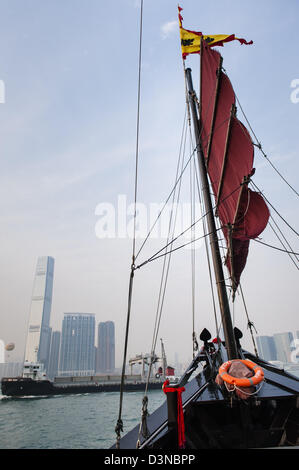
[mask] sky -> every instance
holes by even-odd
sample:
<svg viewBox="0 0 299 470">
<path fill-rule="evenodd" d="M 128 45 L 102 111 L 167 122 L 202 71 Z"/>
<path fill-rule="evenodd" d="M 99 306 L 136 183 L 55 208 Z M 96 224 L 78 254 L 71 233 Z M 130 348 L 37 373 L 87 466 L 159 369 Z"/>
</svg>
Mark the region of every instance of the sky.
<svg viewBox="0 0 299 470">
<path fill-rule="evenodd" d="M 49 255 L 55 257 L 55 270 L 51 322 L 53 330 L 60 330 L 64 312 L 95 313 L 97 322 L 111 320 L 116 323 L 116 363 L 119 367 L 122 361 L 129 278 L 132 252 L 132 240 L 129 236 L 97 237 L 102 204 L 110 204 L 117 216 L 120 195 L 128 206 L 125 223 L 131 224 L 134 194 L 140 6 L 139 0 L 119 0 L 112 2 L 97 0 L 0 0 L 0 215 L 1 219 L 0 312 L 0 339 L 17 345 L 10 357 L 17 360 L 23 357 L 35 268 L 38 256 Z M 199 0 L 180 0 L 185 28 L 209 34 L 229 33 L 254 42 L 249 47 L 232 41 L 221 48 L 225 67 L 239 100 L 266 154 L 287 180 L 297 189 L 298 161 L 299 84 L 297 23 L 299 8 L 298 1 L 256 0 L 249 2 L 230 0 L 207 2 Z M 185 110 L 184 76 L 180 51 L 176 0 L 144 0 L 140 108 L 139 159 L 137 202 L 148 207 L 165 202 L 173 184 Z M 249 315 L 260 335 L 299 330 L 297 298 L 297 270 L 285 253 L 251 242 L 247 266 L 241 281 Z M 173 256 L 159 337 L 163 339 L 169 362 L 174 361 L 175 352 L 183 362 L 192 356 L 192 327 L 190 250 L 182 249 Z M 135 273 L 128 351 L 128 357 L 150 351 L 162 264 L 162 260 L 147 264 Z M 256 151 L 254 181 L 273 205 L 294 228 L 298 219 L 297 197 L 270 166 L 260 152 Z M 195 327 L 198 334 L 205 326 L 216 334 L 207 273 L 204 267 L 205 250 L 203 242 L 196 251 L 196 272 Z M 244 332 L 243 346 L 253 350 L 242 303 L 238 294 L 233 310 L 234 323 Z M 195 55 L 186 58 L 186 65 L 192 68 L 196 88 L 199 57 Z M 296 236 L 281 220 L 276 219 L 296 252 Z M 161 246 L 161 240 L 153 239 L 146 247 L 142 261 Z M 261 236 L 264 242 L 280 246 L 268 227 Z"/>
</svg>

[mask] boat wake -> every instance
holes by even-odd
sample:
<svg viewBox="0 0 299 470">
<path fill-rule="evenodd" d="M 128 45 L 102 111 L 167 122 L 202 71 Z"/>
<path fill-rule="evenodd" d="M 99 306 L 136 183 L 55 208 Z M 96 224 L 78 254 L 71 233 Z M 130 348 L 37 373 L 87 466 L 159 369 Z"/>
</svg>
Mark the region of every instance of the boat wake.
<svg viewBox="0 0 299 470">
<path fill-rule="evenodd" d="M 13 397 L 7 396 L 0 394 L 0 400 L 12 399 L 11 398 Z"/>
</svg>

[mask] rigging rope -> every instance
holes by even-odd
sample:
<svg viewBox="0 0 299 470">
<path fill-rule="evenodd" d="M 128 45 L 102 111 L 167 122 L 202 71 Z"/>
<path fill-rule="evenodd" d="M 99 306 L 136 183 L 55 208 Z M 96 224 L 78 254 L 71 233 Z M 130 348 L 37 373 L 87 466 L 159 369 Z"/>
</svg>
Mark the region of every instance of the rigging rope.
<svg viewBox="0 0 299 470">
<path fill-rule="evenodd" d="M 280 242 L 284 249 L 286 250 L 286 247 L 281 239 L 270 222 L 268 222 L 270 226 L 277 238 Z M 285 240 L 285 241 L 288 246 L 290 250 L 294 251 L 287 241 L 279 228 L 276 224 L 276 223 L 272 217 L 271 217 L 273 221 L 277 227 L 277 228 Z M 293 263 L 298 270 L 299 268 L 299 267 L 296 263 L 296 262 L 292 257 L 290 253 L 287 253 Z M 296 259 L 297 260 L 298 260 L 297 256 Z"/>
<path fill-rule="evenodd" d="M 146 423 L 146 419 L 148 414 L 147 409 L 148 400 L 147 397 L 149 382 L 152 370 L 153 361 L 155 358 L 155 354 L 156 346 L 160 325 L 166 290 L 171 259 L 171 255 L 168 257 L 164 257 L 162 272 L 161 276 L 158 300 L 151 349 L 150 363 L 148 366 L 148 371 L 143 400 L 141 421 L 139 427 L 138 437 L 136 447 L 140 448 L 140 441 L 141 433 L 146 439 L 148 430 Z M 186 123 L 186 112 L 185 114 L 181 139 L 179 155 L 177 166 L 175 181 L 178 182 L 178 175 L 184 164 L 184 160 L 186 141 L 186 135 L 185 131 Z M 174 205 L 176 195 L 175 191 L 173 193 L 172 206 L 168 228 L 168 232 L 167 241 L 169 241 L 171 234 L 171 229 L 173 224 L 172 235 L 173 238 L 176 223 L 178 204 Z M 181 187 L 181 180 L 180 178 L 178 186 L 177 203 L 179 199 Z M 174 223 L 172 223 L 173 219 L 173 214 L 174 216 Z M 174 206 L 176 210 L 174 214 Z M 175 184 L 175 190 L 177 187 Z"/>
<path fill-rule="evenodd" d="M 136 131 L 136 143 L 135 166 L 134 200 L 134 227 L 132 253 L 132 260 L 129 285 L 128 302 L 127 315 L 125 339 L 122 370 L 120 390 L 119 411 L 117 423 L 115 428 L 116 436 L 116 448 L 120 449 L 120 442 L 121 432 L 123 431 L 122 412 L 125 372 L 127 353 L 128 340 L 132 299 L 133 282 L 134 278 L 135 266 L 136 233 L 136 216 L 137 194 L 138 172 L 139 146 L 139 134 L 140 112 L 140 101 L 141 67 L 142 41 L 143 8 L 143 0 L 141 0 L 140 19 L 139 49 L 138 78 L 137 118 Z"/>
<path fill-rule="evenodd" d="M 134 201 L 134 223 L 133 246 L 133 263 L 135 260 L 136 238 L 136 213 L 137 197 L 138 175 L 139 146 L 139 139 L 140 117 L 140 108 L 141 72 L 142 47 L 142 40 L 143 18 L 143 0 L 141 0 L 140 21 L 139 49 L 138 77 L 138 91 L 137 102 L 136 137 L 136 144 L 135 167 L 135 178 Z"/>
<path fill-rule="evenodd" d="M 117 423 L 115 428 L 116 436 L 116 448 L 119 449 L 120 445 L 120 440 L 121 432 L 123 431 L 122 412 L 123 399 L 124 385 L 125 370 L 127 353 L 128 338 L 129 330 L 130 318 L 132 299 L 132 294 L 134 274 L 135 267 L 132 265 L 130 276 L 129 290 L 128 301 L 127 320 L 126 325 L 125 342 L 123 360 L 122 372 L 121 379 L 120 392 L 119 413 Z"/>
<path fill-rule="evenodd" d="M 157 255 L 180 237 L 182 236 L 194 226 L 200 222 L 202 220 L 208 215 L 209 211 L 202 216 L 194 222 L 191 226 L 184 230 L 163 247 L 159 250 L 147 260 L 137 266 L 136 269 L 140 268 L 144 265 L 153 260 L 170 253 L 171 251 L 167 252 L 164 255 L 156 256 Z M 223 202 L 230 197 L 237 191 L 239 190 L 240 186 L 239 184 L 231 193 L 221 200 L 221 204 Z M 178 247 L 173 250 L 172 251 L 176 251 L 177 249 L 182 248 L 191 244 L 193 241 L 191 241 Z M 199 237 L 195 239 L 194 238 L 194 243 L 195 242 L 204 237 Z M 213 213 L 216 207 L 215 205 L 212 209 Z M 217 231 L 221 230 L 221 226 L 218 230 Z M 207 236 L 211 234 L 209 233 L 208 232 Z M 189 159 L 188 163 L 191 160 Z"/>
<path fill-rule="evenodd" d="M 144 246 L 153 230 L 167 204 L 175 190 L 181 179 L 193 156 L 197 150 L 197 146 L 193 146 L 193 150 L 194 149 L 190 155 L 188 160 L 179 177 L 176 181 L 172 190 L 166 200 L 164 204 L 155 221 L 149 231 L 139 250 L 136 255 L 135 260 L 137 259 Z M 191 127 L 191 119 L 189 107 L 189 101 L 188 96 L 189 94 L 187 88 L 186 75 L 184 72 L 185 82 L 186 106 L 188 113 L 188 121 L 190 129 Z M 206 113 L 207 115 L 212 102 L 213 93 L 210 94 L 209 102 Z M 218 124 L 220 128 L 228 119 L 225 119 L 222 123 Z M 183 67 L 185 73 L 185 64 L 183 59 Z M 200 131 L 200 136 L 202 135 L 203 126 Z M 206 115 L 204 121 L 207 117 Z M 182 145 L 182 139 L 181 142 Z"/>
<path fill-rule="evenodd" d="M 164 301 L 171 258 L 171 254 L 174 250 L 167 251 L 168 246 L 172 247 L 174 242 L 178 237 L 174 238 L 175 225 L 176 221 L 178 204 L 176 206 L 176 211 L 172 234 L 172 240 L 170 241 L 170 233 L 173 214 L 173 210 L 172 208 L 169 224 L 167 243 L 165 247 L 158 251 L 159 254 L 164 248 L 165 252 L 162 256 L 164 256 L 164 260 L 160 288 L 153 339 L 151 357 L 151 361 L 148 370 L 148 374 L 144 399 L 146 396 L 151 370 L 158 334 Z M 191 154 L 185 166 L 182 170 L 178 179 L 178 171 L 177 171 L 175 184 L 162 209 L 156 219 L 137 254 L 135 259 L 138 257 L 163 211 L 171 196 L 173 193 L 173 203 L 175 198 L 175 192 L 178 186 L 178 201 L 180 192 L 182 177 L 190 162 L 190 189 L 192 194 L 192 184 L 191 180 L 192 168 L 192 157 L 194 161 L 195 147 L 194 151 L 190 150 Z M 147 431 L 146 423 L 147 409 L 147 400 L 143 401 L 142 416 L 137 443 L 138 448 L 140 445 L 140 434 Z M 186 87 L 186 99 L 187 109 L 189 113 L 189 126 L 191 126 L 191 121 L 190 117 L 188 96 Z M 192 289 L 194 289 L 194 259 L 191 262 L 192 266 Z M 195 202 L 195 173 L 194 171 L 193 198 L 193 202 Z M 193 344 L 195 349 L 197 343 L 194 330 L 193 333 Z M 180 148 L 180 153 L 182 149 L 183 136 L 183 132 Z M 193 291 L 193 316 L 194 314 L 194 290 Z M 184 147 L 185 148 L 187 134 L 185 134 Z M 196 221 L 190 226 L 194 228 Z M 195 243 L 194 236 L 191 243 Z M 195 214 L 191 212 L 191 223 L 192 221 L 192 215 Z M 162 292 L 162 285 L 164 282 L 163 293 Z M 183 166 L 184 160 L 182 160 L 182 168 Z M 166 274 L 164 278 L 165 268 L 166 270 Z M 185 122 L 184 124 L 183 130 L 185 127 Z M 140 268 L 141 264 L 137 267 Z M 168 263 L 166 268 L 166 262 Z M 191 144 L 192 139 L 190 141 Z"/>
<path fill-rule="evenodd" d="M 135 260 L 137 259 L 140 253 L 148 239 L 160 217 L 171 197 L 174 193 L 178 184 L 179 184 L 182 178 L 184 173 L 190 162 L 193 156 L 196 151 L 196 149 L 194 149 L 188 160 L 185 165 L 179 177 L 177 178 L 173 188 L 170 193 L 166 200 L 155 221 L 149 231 L 145 239 L 136 255 Z"/>
<path fill-rule="evenodd" d="M 216 304 L 213 283 L 211 265 L 209 252 L 207 240 L 207 232 L 206 221 L 204 217 L 202 220 L 203 232 L 205 236 L 204 240 L 205 244 L 205 248 L 208 267 L 210 285 L 212 298 L 213 309 L 216 329 L 217 334 L 215 335 L 218 337 L 219 332 L 217 316 L 216 308 Z M 196 184 L 199 202 L 201 207 L 201 213 L 205 213 L 204 202 L 201 193 L 199 180 L 198 169 L 194 158 L 194 165 Z M 193 143 L 192 134 L 191 119 L 189 105 L 189 100 L 187 100 L 189 114 L 189 118 L 188 125 L 189 123 L 190 141 L 193 147 Z M 197 343 L 196 338 L 193 337 L 193 341 Z M 193 330 L 194 332 L 194 325 Z"/>
<path fill-rule="evenodd" d="M 299 256 L 299 253 L 282 249 L 278 247 L 268 244 L 257 239 L 252 239 L 256 242 L 264 245 L 274 249 L 282 252 L 291 254 L 295 256 Z"/>
<path fill-rule="evenodd" d="M 155 333 L 153 337 L 153 347 L 155 350 L 157 340 L 162 311 L 165 295 L 168 276 L 170 266 L 171 256 L 165 256 L 165 262 L 163 266 L 163 275 L 166 264 L 166 258 L 168 262 L 166 270 L 166 274 L 164 283 L 164 287 L 162 297 L 161 296 L 161 289 L 159 295 L 159 300 L 157 310 L 157 316 L 160 309 L 159 320 L 157 324 Z M 177 200 L 177 204 L 175 205 L 175 209 L 174 220 L 172 230 L 172 235 L 170 234 L 173 217 L 173 210 L 171 211 L 171 215 L 169 223 L 167 242 L 169 242 L 169 239 L 174 236 L 178 210 L 178 203 L 180 195 L 181 187 L 181 180 L 178 187 Z M 167 244 L 165 248 L 165 255 L 170 254 L 170 252 L 167 252 L 167 248 L 168 244 Z M 184 163 L 184 154 L 183 152 L 182 167 Z M 172 241 L 169 243 L 171 247 L 173 243 Z M 173 203 L 174 205 L 175 193 L 173 199 Z M 163 277 L 162 275 L 161 284 L 162 284 Z M 185 144 L 184 147 L 185 149 Z"/>
<path fill-rule="evenodd" d="M 194 246 L 191 251 L 191 266 L 192 288 L 192 347 L 193 359 L 195 356 L 197 350 L 198 352 L 198 344 L 196 336 L 195 327 L 195 257 Z M 190 135 L 190 152 L 195 146 L 192 136 L 191 116 L 190 107 L 189 95 L 186 76 L 185 60 L 182 58 L 184 72 L 185 86 L 186 107 L 188 114 L 188 127 Z M 196 161 L 194 155 L 193 162 L 194 171 L 193 174 L 193 193 L 192 190 L 192 162 L 190 165 L 190 188 L 191 210 L 191 225 L 193 224 L 195 217 L 195 213 L 194 211 L 192 215 L 192 210 L 195 211 L 195 188 L 196 166 Z M 194 243 L 194 227 L 192 227 L 191 232 L 191 238 Z M 210 100 L 211 102 L 211 95 Z"/>
<path fill-rule="evenodd" d="M 173 252 L 183 248 L 197 241 L 205 238 L 212 234 L 212 232 L 210 232 L 206 234 L 198 237 L 193 240 L 168 251 L 162 254 L 158 255 L 165 247 L 160 250 L 153 255 L 145 261 L 136 267 L 135 269 L 139 269 L 150 262 L 154 261 Z M 183 233 L 176 237 L 177 238 L 172 241 L 175 241 Z M 171 242 L 167 245 L 171 245 L 172 242 Z M 220 230 L 222 229 L 217 229 Z"/>
<path fill-rule="evenodd" d="M 172 250 L 167 252 L 167 248 L 168 246 L 172 247 L 175 240 L 174 236 L 175 228 L 175 222 L 173 226 L 172 239 L 169 243 L 170 234 L 173 212 L 173 207 L 172 209 L 169 224 L 169 228 L 167 242 L 166 246 L 159 251 L 165 250 L 164 257 L 165 255 L 163 266 L 157 310 L 151 353 L 151 361 L 148 370 L 148 374 L 144 398 L 146 398 L 147 391 L 154 353 L 156 345 L 161 318 L 165 295 L 170 264 Z M 182 177 L 190 162 L 190 172 L 191 170 L 191 162 L 197 148 L 190 150 L 191 154 L 185 166 L 182 170 L 178 179 L 178 171 L 177 171 L 175 184 L 163 207 L 159 213 L 155 221 L 140 248 L 134 260 L 138 257 L 149 237 L 168 202 L 173 193 L 173 203 L 175 198 L 175 193 L 177 186 L 179 187 L 178 192 L 178 199 L 180 192 Z M 147 401 L 145 399 L 142 411 L 142 418 L 139 429 L 139 433 L 137 443 L 138 448 L 140 444 L 140 433 L 147 430 L 145 423 L 147 414 Z M 191 121 L 189 109 L 189 104 L 187 88 L 186 86 L 186 103 L 189 114 L 189 124 L 191 127 Z M 184 121 L 180 150 L 181 153 L 183 141 L 183 135 L 185 127 L 185 123 Z M 164 276 L 166 264 L 166 260 L 168 261 L 165 279 Z M 184 148 L 185 150 L 187 132 L 185 133 Z M 176 221 L 178 207 L 177 203 L 176 208 L 175 221 Z M 193 344 L 196 345 L 196 337 L 195 340 L 193 339 Z M 162 292 L 162 285 L 164 281 L 163 295 Z M 183 66 L 185 70 L 185 64 L 183 60 Z M 182 161 L 182 165 L 183 167 L 184 159 Z M 195 222 L 191 225 L 195 226 Z M 179 169 L 179 162 L 177 167 Z M 195 333 L 193 331 L 193 338 Z"/>
<path fill-rule="evenodd" d="M 237 102 L 246 121 L 254 137 L 256 142 L 255 146 L 260 150 L 264 157 L 276 172 L 281 178 L 298 197 L 299 193 L 293 187 L 284 177 L 267 156 L 263 149 L 261 144 L 256 135 L 244 111 L 238 98 L 236 94 L 235 94 L 237 101 Z"/>
<path fill-rule="evenodd" d="M 243 303 L 247 319 L 247 327 L 249 328 L 253 344 L 256 356 L 258 356 L 258 354 L 254 337 L 253 333 L 252 328 L 254 328 L 256 332 L 257 334 L 257 332 L 252 321 L 250 321 L 247 308 L 245 301 L 245 300 L 242 287 L 240 283 L 239 286 Z"/>
<path fill-rule="evenodd" d="M 292 248 L 284 235 L 280 229 L 278 225 L 274 219 L 273 216 L 270 216 L 270 217 L 280 233 L 288 246 L 291 251 L 292 249 Z M 298 260 L 297 257 L 296 259 Z"/>
<path fill-rule="evenodd" d="M 196 339 L 195 324 L 195 244 L 191 248 L 191 281 L 192 303 L 192 348 L 193 358 L 194 358 L 198 349 L 198 344 Z M 190 219 L 191 225 L 194 221 L 195 217 L 195 163 L 194 159 L 190 166 L 190 196 L 191 204 Z M 195 234 L 194 225 L 191 230 L 191 241 L 194 243 Z"/>
<path fill-rule="evenodd" d="M 299 235 L 299 233 L 289 224 L 275 208 L 266 197 L 264 194 L 251 179 L 250 182 L 255 188 L 256 188 L 271 207 L 276 213 L 284 222 L 298 237 Z"/>
</svg>

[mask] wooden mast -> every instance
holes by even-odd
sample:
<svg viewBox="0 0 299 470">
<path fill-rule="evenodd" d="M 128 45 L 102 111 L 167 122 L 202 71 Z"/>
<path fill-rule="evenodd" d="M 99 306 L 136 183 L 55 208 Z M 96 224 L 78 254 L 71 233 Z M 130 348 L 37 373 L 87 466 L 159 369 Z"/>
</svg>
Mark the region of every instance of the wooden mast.
<svg viewBox="0 0 299 470">
<path fill-rule="evenodd" d="M 193 87 L 191 69 L 187 68 L 185 72 L 187 81 L 189 96 L 189 100 L 191 111 L 196 142 L 196 147 L 201 181 L 209 232 L 209 236 L 218 295 L 219 302 L 223 326 L 224 331 L 225 343 L 229 360 L 230 359 L 234 359 L 238 357 L 237 349 L 234 334 L 226 288 L 222 264 L 214 216 L 208 180 L 206 165 L 204 155 L 202 149 L 200 137 L 200 124 L 198 116 L 196 101 L 196 95 Z"/>
</svg>

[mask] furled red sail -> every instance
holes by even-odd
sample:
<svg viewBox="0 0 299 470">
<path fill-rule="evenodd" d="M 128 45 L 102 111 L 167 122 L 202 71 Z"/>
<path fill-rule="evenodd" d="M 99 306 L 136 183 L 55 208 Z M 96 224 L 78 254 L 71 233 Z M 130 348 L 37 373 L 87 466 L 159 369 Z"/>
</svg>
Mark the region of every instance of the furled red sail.
<svg viewBox="0 0 299 470">
<path fill-rule="evenodd" d="M 239 284 L 240 276 L 246 263 L 250 239 L 256 238 L 266 227 L 269 216 L 269 210 L 264 200 L 260 194 L 249 189 L 248 185 L 250 177 L 254 172 L 253 168 L 254 148 L 249 134 L 246 128 L 236 117 L 235 96 L 230 80 L 222 69 L 222 58 L 219 52 L 203 44 L 201 54 L 200 105 L 201 139 L 202 148 L 205 158 L 210 179 L 216 202 L 216 213 L 219 217 L 224 235 L 227 243 L 228 252 L 226 262 L 232 278 L 232 285 L 234 292 Z"/>
</svg>

